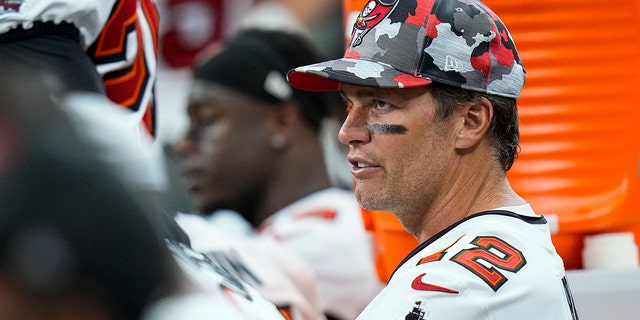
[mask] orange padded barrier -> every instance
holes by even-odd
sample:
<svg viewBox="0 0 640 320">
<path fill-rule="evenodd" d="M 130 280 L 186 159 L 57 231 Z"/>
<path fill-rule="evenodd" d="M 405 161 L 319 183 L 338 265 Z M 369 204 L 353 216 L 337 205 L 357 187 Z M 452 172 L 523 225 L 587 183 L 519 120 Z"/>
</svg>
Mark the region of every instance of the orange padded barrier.
<svg viewBox="0 0 640 320">
<path fill-rule="evenodd" d="M 397 219 L 392 213 L 379 211 L 373 211 L 362 209 L 362 211 L 365 229 L 372 233 L 374 241 L 374 254 L 376 267 L 379 279 L 383 282 L 387 282 L 395 269 L 398 265 L 418 244 L 417 240 L 412 236 L 406 232 Z"/>
<path fill-rule="evenodd" d="M 568 270 L 582 268 L 581 256 L 582 242 L 585 235 L 597 233 L 629 230 L 635 233 L 636 241 L 640 246 L 640 180 L 639 176 L 640 134 L 640 33 L 640 0 L 626 1 L 618 5 L 598 0 L 569 1 L 561 0 L 534 1 L 522 0 L 484 0 L 500 16 L 510 30 L 527 71 L 527 78 L 519 103 L 521 123 L 521 152 L 508 177 L 514 189 L 532 204 L 537 213 L 558 215 L 559 231 L 551 237 Z M 353 17 L 352 11 L 359 12 L 367 1 L 357 0 L 344 0 L 345 18 Z M 394 233 L 394 238 L 400 237 L 402 228 L 397 221 L 384 222 L 386 230 Z M 400 262 L 395 254 L 384 251 L 379 258 L 389 265 Z M 352 22 L 347 20 L 346 35 L 350 34 Z M 369 215 L 374 227 L 379 215 Z M 382 233 L 386 231 L 373 229 L 374 235 Z M 387 269 L 379 270 L 384 278 Z M 387 249 L 392 245 L 381 245 Z M 414 238 L 405 232 L 404 236 Z"/>
<path fill-rule="evenodd" d="M 640 180 L 638 176 L 640 145 L 640 105 L 640 41 L 640 1 L 626 1 L 619 7 L 605 1 L 587 0 L 572 2 L 561 0 L 537 2 L 518 0 L 486 0 L 487 4 L 499 15 L 511 31 L 527 72 L 527 79 L 519 104 L 521 123 L 521 153 L 508 177 L 514 189 L 532 204 L 538 213 L 558 215 L 560 231 L 552 238 L 568 269 L 581 268 L 582 238 L 587 234 L 630 228 L 640 223 Z M 640 240 L 640 234 L 636 233 L 636 241 Z"/>
</svg>

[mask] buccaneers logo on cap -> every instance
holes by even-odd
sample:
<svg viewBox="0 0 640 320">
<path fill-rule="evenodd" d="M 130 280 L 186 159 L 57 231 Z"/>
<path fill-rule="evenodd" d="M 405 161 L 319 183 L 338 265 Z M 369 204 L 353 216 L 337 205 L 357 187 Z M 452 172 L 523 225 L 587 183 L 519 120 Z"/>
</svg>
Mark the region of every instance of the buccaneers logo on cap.
<svg viewBox="0 0 640 320">
<path fill-rule="evenodd" d="M 390 13 L 398 2 L 398 0 L 372 0 L 367 3 L 358 16 L 353 28 L 352 33 L 351 48 L 360 45 L 364 36 L 367 33 Z"/>
<path fill-rule="evenodd" d="M 5 11 L 11 11 L 18 12 L 24 0 L 0 0 L 0 7 L 4 10 L 0 10 L 0 12 Z"/>
</svg>

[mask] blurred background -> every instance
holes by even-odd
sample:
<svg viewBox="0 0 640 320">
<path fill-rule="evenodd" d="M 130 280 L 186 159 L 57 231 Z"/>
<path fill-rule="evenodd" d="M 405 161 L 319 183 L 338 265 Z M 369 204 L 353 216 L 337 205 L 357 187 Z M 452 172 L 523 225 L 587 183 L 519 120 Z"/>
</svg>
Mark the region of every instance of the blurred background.
<svg viewBox="0 0 640 320">
<path fill-rule="evenodd" d="M 175 188 L 167 194 L 166 203 L 167 209 L 182 212 L 191 212 L 190 203 L 177 182 L 177 173 L 173 170 L 178 167 L 171 162 L 177 160 L 170 147 L 184 131 L 188 123 L 186 115 L 187 90 L 191 75 L 191 67 L 197 62 L 199 57 L 215 49 L 222 42 L 244 28 L 253 27 L 290 30 L 304 34 L 309 37 L 312 41 L 328 59 L 342 57 L 344 51 L 345 35 L 343 12 L 343 2 L 339 0 L 314 0 L 308 1 L 282 0 L 156 0 L 160 14 L 159 67 L 156 91 L 157 107 L 157 141 L 164 145 L 167 156 L 169 176 L 172 181 L 171 186 Z M 335 116 L 326 123 L 322 136 L 326 150 L 327 163 L 334 183 L 346 188 L 351 188 L 351 175 L 342 151 L 342 146 L 337 140 L 337 134 L 344 112 L 341 99 L 335 94 L 332 112 Z"/>
<path fill-rule="evenodd" d="M 157 91 L 158 101 L 158 139 L 165 143 L 173 143 L 187 124 L 184 111 L 186 104 L 186 89 L 191 67 L 197 56 L 246 27 L 255 26 L 268 28 L 293 30 L 307 34 L 324 54 L 329 58 L 341 57 L 344 51 L 343 5 L 341 0 L 302 1 L 282 0 L 157 0 L 160 17 L 160 66 Z"/>
</svg>

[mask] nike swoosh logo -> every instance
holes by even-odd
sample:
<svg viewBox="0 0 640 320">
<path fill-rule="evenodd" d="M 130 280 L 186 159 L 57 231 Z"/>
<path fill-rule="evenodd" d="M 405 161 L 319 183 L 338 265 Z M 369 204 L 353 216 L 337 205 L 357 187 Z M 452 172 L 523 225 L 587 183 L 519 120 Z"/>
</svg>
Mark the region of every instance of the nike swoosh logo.
<svg viewBox="0 0 640 320">
<path fill-rule="evenodd" d="M 422 279 L 426 274 L 427 273 L 422 273 L 422 274 L 416 277 L 413 281 L 411 285 L 411 286 L 414 290 L 429 291 L 443 292 L 445 293 L 458 294 L 459 292 L 454 290 L 439 286 L 423 282 Z"/>
</svg>

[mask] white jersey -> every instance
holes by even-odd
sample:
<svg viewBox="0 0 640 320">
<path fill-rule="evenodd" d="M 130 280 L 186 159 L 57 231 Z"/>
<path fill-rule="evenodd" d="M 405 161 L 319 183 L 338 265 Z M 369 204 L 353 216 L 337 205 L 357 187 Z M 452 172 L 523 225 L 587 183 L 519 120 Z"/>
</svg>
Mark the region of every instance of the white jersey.
<svg viewBox="0 0 640 320">
<path fill-rule="evenodd" d="M 93 43 L 101 32 L 110 15 L 116 0 L 5 0 L 0 2 L 0 33 L 4 33 L 21 25 L 25 29 L 30 29 L 35 21 L 60 23 L 65 22 L 73 23 L 80 31 L 82 43 L 86 48 Z"/>
<path fill-rule="evenodd" d="M 279 313 L 274 304 L 267 300 L 254 288 L 223 268 L 220 262 L 191 249 L 184 244 L 168 242 L 168 246 L 178 266 L 190 284 L 196 286 L 196 292 L 172 296 L 161 300 L 151 305 L 144 313 L 142 320 L 167 320 L 182 319 L 197 320 L 214 319 L 237 320 L 284 320 L 283 316 Z"/>
<path fill-rule="evenodd" d="M 236 276 L 255 287 L 264 297 L 275 304 L 286 319 L 301 320 L 319 320 L 324 319 L 317 291 L 315 273 L 304 261 L 283 248 L 277 243 L 254 236 L 244 235 L 221 228 L 194 214 L 178 214 L 175 219 L 179 225 L 189 236 L 192 248 L 219 262 L 221 266 L 230 271 Z"/>
<path fill-rule="evenodd" d="M 357 319 L 362 320 L 378 319 L 383 320 L 509 320 L 515 319 L 530 320 L 548 319 L 561 320 L 578 319 L 566 280 L 563 263 L 553 247 L 547 223 L 543 217 L 535 214 L 529 205 L 515 207 L 503 208 L 477 214 L 456 223 L 423 243 L 407 256 L 392 275 L 387 286 L 367 307 Z"/>
<path fill-rule="evenodd" d="M 376 274 L 373 252 L 372 237 L 365 229 L 362 219 L 361 210 L 352 192 L 337 188 L 329 188 L 303 198 L 280 210 L 267 219 L 258 229 L 261 235 L 274 239 L 306 260 L 314 269 L 317 275 L 321 298 L 327 314 L 343 319 L 354 319 L 383 287 Z"/>
<path fill-rule="evenodd" d="M 72 24 L 78 29 L 80 36 L 80 43 L 95 64 L 98 72 L 103 78 L 107 96 L 114 102 L 134 111 L 139 121 L 151 134 L 155 134 L 155 104 L 154 91 L 157 68 L 157 57 L 159 18 L 154 0 L 0 0 L 0 35 L 22 26 L 26 30 L 32 28 L 35 22 L 51 22 L 58 24 L 65 22 Z"/>
</svg>

